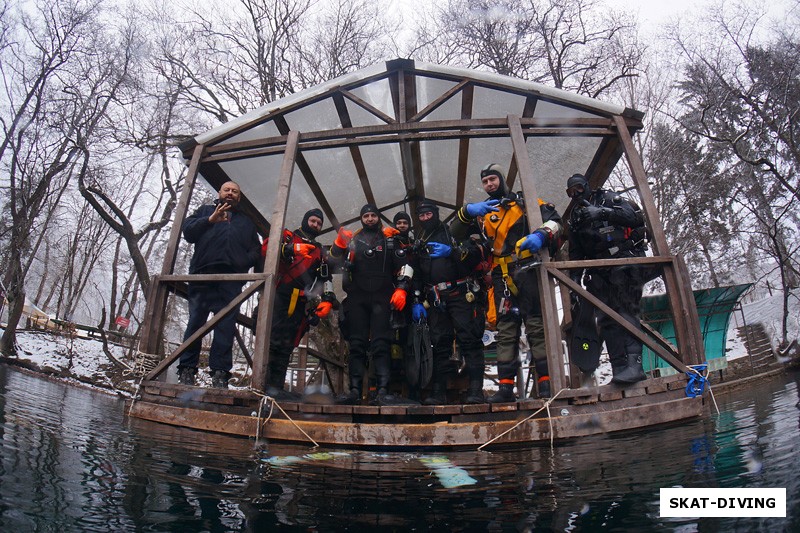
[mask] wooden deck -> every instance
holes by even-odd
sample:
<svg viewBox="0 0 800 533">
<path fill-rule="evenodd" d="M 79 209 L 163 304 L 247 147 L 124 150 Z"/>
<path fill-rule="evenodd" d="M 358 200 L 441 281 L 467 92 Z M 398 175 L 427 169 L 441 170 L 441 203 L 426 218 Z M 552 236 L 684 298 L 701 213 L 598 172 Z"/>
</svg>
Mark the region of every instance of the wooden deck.
<svg viewBox="0 0 800 533">
<path fill-rule="evenodd" d="M 200 430 L 247 437 L 260 436 L 273 441 L 294 442 L 353 448 L 476 448 L 511 429 L 491 445 L 515 445 L 642 428 L 699 416 L 703 407 L 703 398 L 686 398 L 684 391 L 686 376 L 674 375 L 623 387 L 612 384 L 584 389 L 564 389 L 549 405 L 549 413 L 544 401 L 536 399 L 500 404 L 421 406 L 347 406 L 328 404 L 280 403 L 283 412 L 268 401 L 261 406 L 262 414 L 258 416 L 261 397 L 252 391 L 208 389 L 153 382 L 143 384 L 141 398 L 129 404 L 131 416 L 143 419 Z"/>
</svg>

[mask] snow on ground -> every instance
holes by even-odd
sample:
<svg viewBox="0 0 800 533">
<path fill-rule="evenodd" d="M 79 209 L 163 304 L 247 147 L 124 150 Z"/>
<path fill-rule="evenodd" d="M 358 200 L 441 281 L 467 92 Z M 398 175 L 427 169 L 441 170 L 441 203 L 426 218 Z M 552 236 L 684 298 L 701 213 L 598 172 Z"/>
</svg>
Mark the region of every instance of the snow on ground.
<svg viewBox="0 0 800 533">
<path fill-rule="evenodd" d="M 768 335 L 772 340 L 773 349 L 777 349 L 782 337 L 782 328 L 781 321 L 783 309 L 783 296 L 781 292 L 768 297 L 742 305 L 745 323 L 748 325 L 762 323 Z M 789 296 L 789 307 L 787 327 L 787 339 L 789 344 L 796 339 L 800 340 L 800 289 L 794 289 Z M 728 333 L 729 347 L 734 329 L 743 326 L 741 313 L 734 313 L 731 322 Z M 743 342 L 739 340 L 742 345 L 740 350 L 735 351 L 739 356 L 746 355 Z"/>
</svg>

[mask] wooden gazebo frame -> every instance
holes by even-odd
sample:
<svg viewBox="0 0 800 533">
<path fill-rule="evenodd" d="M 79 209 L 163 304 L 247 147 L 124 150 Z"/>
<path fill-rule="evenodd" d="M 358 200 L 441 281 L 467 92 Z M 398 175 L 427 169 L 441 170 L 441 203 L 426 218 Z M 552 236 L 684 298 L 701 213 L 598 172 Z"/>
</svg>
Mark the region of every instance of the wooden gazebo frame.
<svg viewBox="0 0 800 533">
<path fill-rule="evenodd" d="M 553 392 L 578 385 L 568 381 L 562 362 L 562 329 L 559 318 L 556 286 L 561 285 L 561 300 L 568 301 L 568 291 L 574 291 L 599 308 L 681 373 L 704 360 L 703 343 L 687 270 L 681 256 L 671 255 L 632 135 L 642 128 L 642 113 L 528 82 L 475 71 L 430 65 L 409 60 L 394 60 L 339 78 L 281 100 L 199 136 L 180 147 L 190 165 L 160 274 L 152 278 L 139 350 L 146 353 L 163 353 L 163 335 L 168 296 L 188 281 L 238 280 L 251 282 L 230 305 L 168 355 L 144 379 L 157 382 L 191 342 L 209 333 L 219 319 L 247 298 L 258 294 L 259 306 L 252 357 L 252 388 L 263 390 L 268 360 L 269 335 L 279 255 L 275 246 L 267 251 L 263 272 L 235 275 L 186 275 L 174 273 L 181 231 L 200 174 L 215 190 L 230 179 L 240 184 L 243 195 L 241 208 L 274 243 L 287 223 L 287 207 L 296 213 L 319 205 L 327 217 L 326 236 L 330 239 L 337 228 L 358 220 L 357 203 L 374 202 L 388 221 L 389 212 L 407 206 L 414 218 L 415 201 L 426 195 L 451 215 L 458 205 L 483 198 L 475 196 L 478 164 L 496 162 L 506 165 L 509 187 L 518 183 L 526 198 L 542 197 L 561 205 L 562 215 L 568 215 L 571 205 L 565 205 L 564 183 L 571 172 L 584 172 L 594 189 L 604 184 L 623 155 L 652 235 L 652 257 L 582 261 L 551 261 L 545 255 L 539 274 L 546 345 Z M 675 346 L 649 327 L 641 332 L 568 277 L 568 269 L 611 266 L 622 264 L 658 265 L 668 295 L 676 334 Z M 346 163 L 341 175 L 353 176 L 350 186 L 327 183 L 328 171 L 310 160 L 313 153 L 332 154 L 331 160 Z M 431 171 L 426 156 L 432 160 L 448 149 L 452 152 L 452 179 L 447 178 L 452 195 L 438 194 L 436 180 L 444 167 Z M 510 140 L 510 150 L 494 149 L 488 160 L 479 153 L 498 139 Z M 532 158 L 538 143 L 546 140 L 556 153 L 562 144 L 567 151 Z M 397 183 L 389 183 L 377 161 L 396 164 Z M 525 203 L 532 228 L 542 223 L 536 202 Z M 305 196 L 292 205 L 293 180 L 297 186 L 298 173 Z M 333 116 L 322 120 L 320 109 L 333 110 Z M 370 158 L 372 148 L 385 151 L 383 156 Z M 335 127 L 314 127 L 328 119 Z M 487 117 L 497 107 L 503 116 Z M 388 186 L 395 196 L 384 201 Z M 349 195 L 346 203 L 337 194 Z M 487 101 L 498 105 L 481 107 Z"/>
</svg>

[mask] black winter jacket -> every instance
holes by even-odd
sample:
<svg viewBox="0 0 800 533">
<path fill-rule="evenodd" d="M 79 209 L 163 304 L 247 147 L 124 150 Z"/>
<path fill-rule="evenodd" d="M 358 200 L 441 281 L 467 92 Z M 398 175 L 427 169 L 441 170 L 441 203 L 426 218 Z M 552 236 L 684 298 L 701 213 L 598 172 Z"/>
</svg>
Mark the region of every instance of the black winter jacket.
<svg viewBox="0 0 800 533">
<path fill-rule="evenodd" d="M 215 210 L 215 205 L 203 205 L 184 221 L 182 231 L 187 242 L 194 244 L 194 251 L 190 264 L 189 273 L 246 273 L 259 259 L 261 246 L 259 237 L 255 226 L 250 219 L 235 209 L 229 211 L 230 217 L 228 221 L 213 224 L 207 219 Z"/>
</svg>

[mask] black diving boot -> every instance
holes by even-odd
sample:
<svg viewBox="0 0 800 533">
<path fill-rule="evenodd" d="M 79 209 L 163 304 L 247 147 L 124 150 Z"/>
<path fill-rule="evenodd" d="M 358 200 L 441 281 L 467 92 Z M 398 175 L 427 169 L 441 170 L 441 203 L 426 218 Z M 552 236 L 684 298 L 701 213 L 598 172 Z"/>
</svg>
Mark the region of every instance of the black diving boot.
<svg viewBox="0 0 800 533">
<path fill-rule="evenodd" d="M 518 400 L 514 394 L 514 385 L 510 384 L 503 384 L 501 383 L 497 392 L 488 398 L 488 403 L 508 403 L 515 402 Z"/>
<path fill-rule="evenodd" d="M 423 405 L 446 405 L 447 403 L 446 381 L 438 380 L 434 382 L 430 395 L 423 401 Z"/>
<path fill-rule="evenodd" d="M 190 386 L 196 386 L 196 378 L 195 378 L 197 371 L 197 367 L 190 367 L 181 367 L 179 370 L 179 375 L 178 380 L 180 384 Z"/>
<path fill-rule="evenodd" d="M 398 395 L 391 394 L 384 388 L 379 388 L 375 400 L 370 402 L 370 405 L 388 406 L 416 405 L 418 403 Z"/>
<path fill-rule="evenodd" d="M 351 388 L 349 392 L 337 396 L 335 400 L 335 404 L 340 405 L 356 405 L 360 403 L 361 399 L 361 390 L 357 388 Z"/>
<path fill-rule="evenodd" d="M 271 397 L 277 401 L 294 402 L 299 402 L 302 400 L 302 396 L 296 392 L 287 391 L 283 388 L 272 385 L 269 385 L 266 390 L 266 394 Z"/>
<path fill-rule="evenodd" d="M 612 382 L 616 383 L 629 384 L 638 382 L 646 379 L 646 376 L 643 370 L 641 354 L 627 354 L 627 366 L 618 371 L 614 371 Z"/>
<path fill-rule="evenodd" d="M 538 397 L 542 399 L 547 399 L 551 397 L 551 385 L 549 376 L 541 376 L 537 381 L 537 389 Z"/>
<path fill-rule="evenodd" d="M 467 393 L 465 400 L 465 404 L 482 404 L 486 403 L 486 400 L 483 389 L 483 377 L 482 375 L 477 378 L 470 377 Z"/>
</svg>

